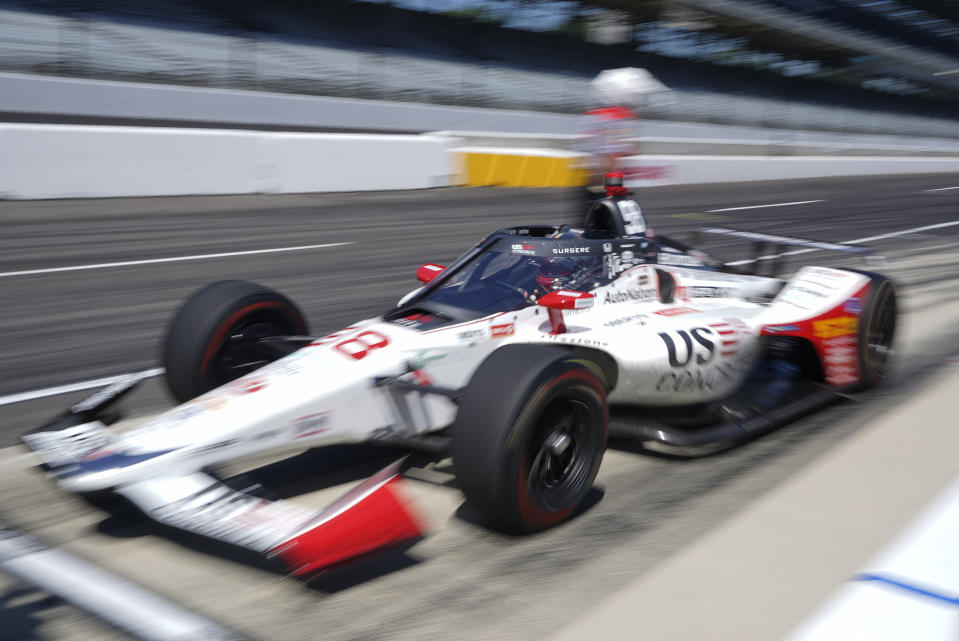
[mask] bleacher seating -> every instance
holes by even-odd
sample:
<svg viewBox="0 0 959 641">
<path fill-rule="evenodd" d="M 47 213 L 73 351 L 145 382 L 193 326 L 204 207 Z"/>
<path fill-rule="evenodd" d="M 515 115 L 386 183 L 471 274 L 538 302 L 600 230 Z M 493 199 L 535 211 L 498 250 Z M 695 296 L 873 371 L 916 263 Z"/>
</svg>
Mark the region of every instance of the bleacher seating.
<svg viewBox="0 0 959 641">
<path fill-rule="evenodd" d="M 955 106 L 906 96 L 888 96 L 820 81 L 781 77 L 771 72 L 745 70 L 634 52 L 629 45 L 602 47 L 554 33 L 537 34 L 400 9 L 388 5 L 329 0 L 321 4 L 282 0 L 269 3 L 173 0 L 161 5 L 147 0 L 81 1 L 69 0 L 0 0 L 0 70 L 20 71 L 317 94 L 575 112 L 590 106 L 589 80 L 601 69 L 616 66 L 644 66 L 677 91 L 673 105 L 650 110 L 649 116 L 746 124 L 888 131 L 903 126 L 917 133 L 946 132 L 946 118 L 955 118 Z M 888 117 L 864 118 L 880 102 Z"/>
</svg>

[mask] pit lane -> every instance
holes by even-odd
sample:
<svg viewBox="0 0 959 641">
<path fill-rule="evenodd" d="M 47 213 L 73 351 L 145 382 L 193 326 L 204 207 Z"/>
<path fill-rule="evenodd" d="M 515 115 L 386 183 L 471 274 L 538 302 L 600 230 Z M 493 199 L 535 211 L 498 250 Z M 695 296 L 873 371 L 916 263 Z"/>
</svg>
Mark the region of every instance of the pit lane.
<svg viewBox="0 0 959 641">
<path fill-rule="evenodd" d="M 307 588 L 264 570 L 198 551 L 196 542 L 170 541 L 141 523 L 109 517 L 51 489 L 16 449 L 3 451 L 2 514 L 18 526 L 60 542 L 110 568 L 256 638 L 540 638 L 560 628 L 587 607 L 658 564 L 833 447 L 887 408 L 920 393 L 923 379 L 945 362 L 944 346 L 957 346 L 959 227 L 950 228 L 881 240 L 872 245 L 889 259 L 886 271 L 903 285 L 904 338 L 893 384 L 859 402 L 840 405 L 732 452 L 696 461 L 676 461 L 630 453 L 628 444 L 609 451 L 591 508 L 571 523 L 535 538 L 510 538 L 488 532 L 472 521 L 445 466 L 414 469 L 411 488 L 435 522 L 435 534 L 409 551 L 328 578 Z M 287 293 L 302 306 L 318 334 L 382 311 L 415 285 L 412 274 L 423 261 L 446 263 L 491 229 L 515 222 L 573 221 L 573 195 L 558 190 L 443 190 L 386 194 L 236 197 L 0 203 L 2 272 L 342 242 L 354 245 L 272 255 L 251 254 L 184 263 L 157 263 L 30 275 L 0 281 L 6 304 L 0 310 L 0 331 L 7 374 L 0 383 L 1 395 L 155 366 L 164 321 L 183 297 L 205 282 L 225 278 L 252 279 Z M 660 232 L 678 236 L 705 223 L 819 240 L 840 241 L 959 220 L 954 192 L 922 192 L 956 183 L 952 176 L 814 180 L 646 189 L 638 197 L 651 224 Z M 282 495 L 320 506 L 342 484 L 366 475 L 394 454 L 367 447 L 314 451 L 264 470 L 257 476 Z M 77 393 L 0 407 L 0 437 L 4 446 L 84 394 Z M 33 613 L 29 625 L 56 638 L 93 638 L 92 626 L 61 605 Z M 156 380 L 138 394 L 137 412 L 160 410 L 166 402 Z M 706 210 L 821 199 L 802 207 L 766 208 L 710 213 Z M 744 258 L 748 252 L 743 244 L 726 243 L 723 258 Z M 819 253 L 803 260 L 834 264 L 842 259 Z M 0 578 L 0 594 L 8 596 L 15 586 Z"/>
</svg>

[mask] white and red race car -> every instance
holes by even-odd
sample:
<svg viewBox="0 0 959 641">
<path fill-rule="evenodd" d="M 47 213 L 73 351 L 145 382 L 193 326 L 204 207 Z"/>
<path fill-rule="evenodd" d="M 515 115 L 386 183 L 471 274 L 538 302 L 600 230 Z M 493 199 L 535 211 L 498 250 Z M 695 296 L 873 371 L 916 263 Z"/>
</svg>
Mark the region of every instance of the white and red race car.
<svg viewBox="0 0 959 641">
<path fill-rule="evenodd" d="M 681 453 L 711 451 L 750 438 L 835 400 L 839 392 L 880 382 L 887 370 L 896 324 L 896 297 L 892 281 L 871 272 L 806 266 L 789 280 L 735 272 L 706 255 L 647 231 L 637 204 L 620 193 L 594 203 L 581 228 L 522 225 L 492 233 L 449 266 L 425 265 L 417 273 L 424 286 L 404 297 L 395 309 L 323 337 L 312 337 L 297 306 L 275 291 L 243 281 L 220 281 L 195 293 L 170 324 L 164 351 L 165 377 L 179 405 L 123 433 L 112 433 L 105 425 L 112 405 L 138 382 L 135 376 L 105 388 L 25 439 L 63 489 L 79 493 L 111 491 L 123 496 L 155 521 L 282 559 L 300 575 L 420 538 L 423 527 L 397 490 L 398 470 L 386 469 L 319 514 L 288 501 L 270 501 L 236 489 L 210 475 L 218 464 L 266 452 L 365 442 L 399 445 L 452 457 L 459 484 L 468 500 L 497 527 L 527 533 L 567 520 L 582 505 L 597 473 L 610 433 Z M 764 236 L 760 240 L 860 252 L 864 249 Z"/>
</svg>

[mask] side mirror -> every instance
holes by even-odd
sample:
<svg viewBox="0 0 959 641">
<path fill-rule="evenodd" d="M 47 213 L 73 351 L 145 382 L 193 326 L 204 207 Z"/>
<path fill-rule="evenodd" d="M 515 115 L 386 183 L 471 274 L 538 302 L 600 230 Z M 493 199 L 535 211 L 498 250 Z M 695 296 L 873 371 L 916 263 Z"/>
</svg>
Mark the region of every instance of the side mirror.
<svg viewBox="0 0 959 641">
<path fill-rule="evenodd" d="M 585 292 L 565 290 L 558 290 L 549 293 L 539 298 L 537 304 L 547 308 L 553 335 L 567 332 L 563 318 L 562 310 L 569 309 L 583 309 L 591 307 L 594 302 L 594 295 Z"/>
<path fill-rule="evenodd" d="M 421 283 L 426 284 L 430 282 L 446 269 L 444 266 L 433 264 L 425 264 L 417 269 L 416 276 Z"/>
</svg>

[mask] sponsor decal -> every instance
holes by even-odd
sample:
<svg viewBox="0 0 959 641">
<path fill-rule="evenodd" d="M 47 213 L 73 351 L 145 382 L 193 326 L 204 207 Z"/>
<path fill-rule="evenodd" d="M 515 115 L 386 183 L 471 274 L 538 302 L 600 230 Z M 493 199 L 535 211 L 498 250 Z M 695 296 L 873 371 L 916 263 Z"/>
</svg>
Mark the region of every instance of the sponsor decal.
<svg viewBox="0 0 959 641">
<path fill-rule="evenodd" d="M 721 322 L 708 324 L 719 335 L 721 342 L 721 355 L 725 357 L 735 355 L 738 349 L 740 335 L 746 333 L 748 328 L 742 320 L 737 318 L 727 318 Z"/>
<path fill-rule="evenodd" d="M 634 314 L 632 315 L 611 320 L 605 323 L 604 326 L 609 327 L 615 327 L 634 322 L 634 321 L 638 321 L 636 324 L 643 326 L 647 325 L 645 319 L 649 317 L 645 314 Z"/>
<path fill-rule="evenodd" d="M 794 285 L 791 289 L 791 291 L 810 295 L 815 297 L 822 298 L 828 297 L 826 293 L 805 287 L 799 286 Z"/>
<path fill-rule="evenodd" d="M 517 254 L 535 255 L 535 246 L 528 244 L 512 244 L 511 247 L 512 253 Z"/>
<path fill-rule="evenodd" d="M 655 290 L 646 288 L 617 288 L 606 291 L 602 303 L 605 304 L 612 304 L 633 301 L 646 301 L 653 300 L 657 297 Z"/>
<path fill-rule="evenodd" d="M 857 315 L 861 313 L 862 307 L 860 298 L 856 297 L 851 297 L 844 303 L 843 310 L 848 313 Z"/>
<path fill-rule="evenodd" d="M 204 413 L 204 410 L 200 403 L 194 402 L 190 402 L 173 409 L 167 418 L 172 422 L 185 421 L 200 415 Z"/>
<path fill-rule="evenodd" d="M 612 243 L 603 243 L 603 252 L 608 253 L 612 252 L 613 248 L 613 247 Z"/>
<path fill-rule="evenodd" d="M 484 329 L 470 329 L 458 333 L 457 338 L 459 341 L 468 342 L 476 340 L 485 339 L 487 336 L 487 331 Z"/>
<path fill-rule="evenodd" d="M 813 275 L 819 280 L 839 281 L 847 280 L 853 276 L 848 272 L 828 268 L 816 267 L 807 267 L 806 272 L 811 275 Z"/>
<path fill-rule="evenodd" d="M 197 399 L 195 402 L 201 405 L 205 411 L 209 411 L 214 412 L 222 409 L 227 404 L 227 400 L 221 396 L 213 396 L 211 397 Z"/>
<path fill-rule="evenodd" d="M 823 361 L 825 368 L 825 377 L 827 383 L 838 386 L 852 383 L 858 381 L 858 338 L 853 335 L 847 335 L 827 339 L 823 341 Z"/>
<path fill-rule="evenodd" d="M 551 249 L 553 254 L 586 254 L 590 252 L 590 247 L 559 247 Z"/>
<path fill-rule="evenodd" d="M 442 359 L 446 357 L 445 353 L 438 354 L 436 353 L 431 354 L 421 350 L 416 355 L 409 359 L 408 363 L 411 369 L 415 370 L 419 370 L 427 366 L 430 362 Z"/>
<path fill-rule="evenodd" d="M 273 429 L 265 431 L 252 435 L 250 438 L 251 441 L 258 442 L 267 440 L 271 440 L 278 437 L 282 434 L 282 430 L 278 429 Z"/>
<path fill-rule="evenodd" d="M 822 320 L 817 320 L 812 322 L 813 333 L 815 337 L 826 339 L 854 334 L 858 331 L 858 318 L 850 316 L 848 317 L 839 317 Z"/>
<path fill-rule="evenodd" d="M 709 327 L 699 327 L 668 332 L 657 332 L 667 348 L 667 359 L 672 371 L 661 374 L 655 386 L 656 391 L 686 392 L 693 391 L 709 391 L 715 387 L 729 382 L 744 375 L 750 366 L 748 359 L 724 360 L 715 360 L 717 351 L 724 357 L 735 354 L 736 350 L 729 351 L 738 341 L 737 335 L 741 328 L 739 319 L 730 319 L 735 325 L 726 322 L 713 324 Z"/>
<path fill-rule="evenodd" d="M 243 547 L 266 550 L 275 545 L 278 538 L 302 526 L 305 514 L 300 510 L 283 504 L 272 503 L 261 498 L 231 491 L 222 485 L 215 482 L 198 493 L 152 510 L 151 514 L 156 520 L 213 538 L 220 539 Z"/>
<path fill-rule="evenodd" d="M 682 268 L 678 268 L 672 271 L 681 276 L 702 281 L 707 280 L 713 282 L 720 282 L 735 283 L 756 281 L 759 277 L 748 275 L 737 275 L 727 274 L 720 272 L 705 272 L 701 270 L 695 270 Z"/>
<path fill-rule="evenodd" d="M 607 273 L 610 278 L 614 278 L 616 275 L 637 265 L 642 265 L 644 261 L 643 257 L 630 249 L 624 249 L 620 253 L 613 252 L 604 257 L 605 262 L 606 260 Z M 634 247 L 632 243 L 629 247 Z"/>
<path fill-rule="evenodd" d="M 661 375 L 656 384 L 655 389 L 661 392 L 673 392 L 710 391 L 716 387 L 737 379 L 741 379 L 749 370 L 750 364 L 748 360 L 732 360 L 714 364 L 710 368 L 700 369 L 686 369 L 674 370 Z"/>
<path fill-rule="evenodd" d="M 491 325 L 490 328 L 490 333 L 492 338 L 499 338 L 511 336 L 514 334 L 515 327 L 513 323 L 507 323 L 509 324 Z"/>
<path fill-rule="evenodd" d="M 564 334 L 546 334 L 543 338 L 565 344 L 574 344 L 598 347 L 608 347 L 610 343 L 598 339 L 582 338 L 573 334 L 566 333 Z"/>
<path fill-rule="evenodd" d="M 689 297 L 694 298 L 725 298 L 733 296 L 733 289 L 724 287 L 712 286 L 691 286 L 686 289 Z"/>
<path fill-rule="evenodd" d="M 695 354 L 695 363 L 701 365 L 711 361 L 715 354 L 717 341 L 717 337 L 711 329 L 704 327 L 699 327 L 688 330 L 676 330 L 672 332 L 658 332 L 658 336 L 663 340 L 667 349 L 669 367 L 676 368 L 684 367 L 692 362 Z M 677 344 L 685 345 L 683 350 L 677 350 Z"/>
<path fill-rule="evenodd" d="M 260 379 L 249 379 L 247 380 L 241 379 L 230 383 L 223 388 L 226 393 L 232 395 L 242 395 L 254 393 L 263 390 L 267 385 L 266 380 Z"/>
<path fill-rule="evenodd" d="M 426 313 L 414 313 L 403 318 L 394 320 L 393 323 L 402 326 L 412 328 L 416 328 L 434 319 L 433 315 Z"/>
<path fill-rule="evenodd" d="M 658 315 L 669 317 L 672 317 L 690 313 L 699 313 L 701 310 L 687 307 L 674 307 L 652 312 Z"/>
<path fill-rule="evenodd" d="M 388 346 L 390 343 L 389 338 L 376 331 L 364 331 L 352 338 L 341 342 L 334 346 L 336 350 L 343 354 L 356 360 L 361 360 L 366 357 L 369 352 Z"/>
<path fill-rule="evenodd" d="M 657 263 L 661 265 L 694 266 L 702 266 L 703 262 L 699 259 L 689 255 L 659 252 L 657 255 Z"/>
<path fill-rule="evenodd" d="M 646 230 L 646 225 L 640 207 L 635 201 L 626 199 L 618 201 L 617 205 L 624 221 L 625 232 L 630 235 L 641 234 Z"/>
<path fill-rule="evenodd" d="M 773 333 L 788 332 L 799 331 L 799 326 L 793 325 L 774 325 L 765 327 L 765 331 L 768 333 Z"/>
<path fill-rule="evenodd" d="M 320 412 L 297 418 L 293 422 L 294 438 L 305 438 L 322 434 L 330 429 L 330 412 Z"/>
</svg>

